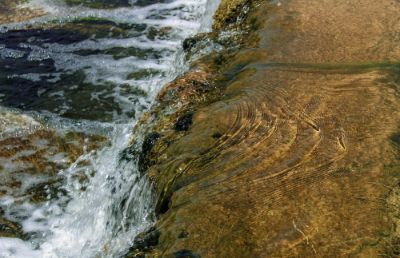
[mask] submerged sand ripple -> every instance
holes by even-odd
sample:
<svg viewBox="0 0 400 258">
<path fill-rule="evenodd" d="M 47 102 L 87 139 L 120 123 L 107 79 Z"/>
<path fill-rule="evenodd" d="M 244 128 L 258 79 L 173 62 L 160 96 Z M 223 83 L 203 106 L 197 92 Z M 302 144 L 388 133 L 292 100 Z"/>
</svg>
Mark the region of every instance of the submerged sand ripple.
<svg viewBox="0 0 400 258">
<path fill-rule="evenodd" d="M 234 74 L 225 85 L 227 89 L 218 101 L 190 108 L 194 114 L 190 130 L 177 136 L 161 126 L 155 127 L 169 141 L 162 147 L 157 146 L 148 172 L 156 184 L 156 191 L 159 196 L 158 208 L 160 217 L 155 229 L 161 235 L 149 255 L 184 257 L 372 257 L 384 256 L 393 257 L 399 256 L 400 236 L 398 231 L 399 199 L 399 132 L 400 112 L 399 89 L 400 83 L 399 48 L 400 6 L 399 1 L 294 0 L 254 2 L 247 19 L 257 27 L 253 34 L 260 39 L 255 47 L 244 47 L 224 64 L 221 73 Z"/>
</svg>

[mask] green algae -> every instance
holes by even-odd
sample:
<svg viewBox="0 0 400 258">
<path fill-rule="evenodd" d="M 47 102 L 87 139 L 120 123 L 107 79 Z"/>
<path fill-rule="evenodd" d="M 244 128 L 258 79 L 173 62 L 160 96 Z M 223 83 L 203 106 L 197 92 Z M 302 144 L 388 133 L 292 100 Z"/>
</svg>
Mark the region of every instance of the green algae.
<svg viewBox="0 0 400 258">
<path fill-rule="evenodd" d="M 143 32 L 149 27 L 145 24 L 137 23 L 130 23 L 116 22 L 110 19 L 93 16 L 89 16 L 87 17 L 83 17 L 77 18 L 71 21 L 70 24 L 82 25 L 101 26 L 106 26 L 111 29 L 118 29 L 128 31 L 128 30 L 132 30 L 141 33 L 139 32 Z M 58 21 L 54 21 L 55 23 Z"/>
<path fill-rule="evenodd" d="M 245 11 L 246 7 L 246 6 L 250 5 L 252 1 L 250 0 L 222 0 L 214 16 L 214 22 L 213 26 L 214 30 L 218 30 L 225 26 L 227 24 L 232 24 L 239 20 L 239 17 L 244 15 L 243 11 Z"/>
<path fill-rule="evenodd" d="M 238 23 L 234 20 L 226 18 L 217 25 L 219 21 L 215 20 L 215 27 L 223 28 L 234 31 L 233 35 L 222 40 L 218 36 L 220 32 L 217 28 L 211 33 L 204 33 L 185 40 L 183 44 L 187 61 L 197 51 L 211 42 L 226 45 L 228 50 L 223 51 L 219 53 L 212 53 L 198 60 L 193 66 L 193 70 L 196 70 L 196 65 L 200 64 L 207 67 L 204 73 L 206 80 L 200 75 L 191 75 L 191 71 L 182 77 L 182 81 L 176 79 L 176 86 L 169 87 L 158 97 L 161 99 L 162 105 L 155 108 L 152 112 L 152 117 L 157 117 L 158 121 L 152 130 L 160 134 L 159 138 L 151 150 L 143 158 L 147 160 L 147 164 L 162 164 L 165 157 L 177 152 L 181 153 L 181 150 L 169 150 L 170 153 L 166 154 L 167 148 L 177 142 L 185 136 L 190 127 L 186 120 L 191 121 L 193 114 L 193 110 L 197 110 L 212 103 L 221 98 L 227 82 L 235 76 L 242 72 L 241 69 L 247 64 L 241 64 L 238 68 L 228 71 L 226 61 L 232 58 L 238 49 L 247 44 L 251 45 L 254 44 L 253 37 L 248 37 L 249 41 L 243 40 L 243 36 L 251 34 L 247 30 L 251 28 L 247 26 L 246 22 L 242 23 Z M 177 162 L 165 164 L 161 167 L 155 166 L 148 171 L 150 178 L 156 178 L 157 184 L 160 188 L 157 188 L 157 196 L 156 213 L 160 215 L 166 212 L 169 208 L 170 199 L 174 191 L 178 190 L 175 185 L 188 184 L 188 182 L 176 183 L 180 176 L 192 165 L 192 161 L 205 151 L 202 147 L 188 152 Z M 220 137 L 214 137 L 219 132 L 210 132 L 209 142 L 205 142 L 201 145 L 211 145 Z M 186 104 L 179 103 L 179 108 L 175 106 L 177 101 L 187 99 L 191 101 Z M 246 1 L 246 3 L 242 2 L 242 6 L 251 4 Z M 229 4 L 230 8 L 239 3 L 237 0 L 233 6 Z M 172 108 L 174 112 L 167 112 Z M 248 69 L 251 74 L 253 69 Z"/>
<path fill-rule="evenodd" d="M 152 69 L 140 69 L 142 70 L 135 71 L 129 74 L 128 73 L 127 79 L 129 80 L 136 79 L 134 80 L 141 79 L 147 77 L 156 76 L 154 75 L 160 74 L 160 72 L 156 70 Z"/>
<path fill-rule="evenodd" d="M 129 0 L 64 0 L 67 4 L 72 6 L 77 5 L 81 5 L 87 7 L 99 9 L 106 9 L 120 7 L 127 7 L 131 6 L 131 5 Z"/>
</svg>

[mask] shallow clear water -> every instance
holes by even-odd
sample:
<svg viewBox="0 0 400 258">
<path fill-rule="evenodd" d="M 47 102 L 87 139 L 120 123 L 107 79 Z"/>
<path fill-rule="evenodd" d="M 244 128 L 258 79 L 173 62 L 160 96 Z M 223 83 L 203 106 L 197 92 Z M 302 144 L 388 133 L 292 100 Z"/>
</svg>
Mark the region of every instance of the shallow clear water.
<svg viewBox="0 0 400 258">
<path fill-rule="evenodd" d="M 159 89 L 187 68 L 181 47 L 184 38 L 211 27 L 211 16 L 219 1 L 195 0 L 146 1 L 94 1 L 101 4 L 82 4 L 72 1 L 31 0 L 22 7 L 42 9 L 46 15 L 26 21 L 0 25 L 0 224 L 7 225 L 8 236 L 0 238 L 0 257 L 122 257 L 130 247 L 135 236 L 153 223 L 153 202 L 149 183 L 137 170 L 137 158 L 128 152 L 130 136 L 142 140 L 142 135 L 131 135 L 132 128 L 139 117 L 150 108 Z"/>
</svg>

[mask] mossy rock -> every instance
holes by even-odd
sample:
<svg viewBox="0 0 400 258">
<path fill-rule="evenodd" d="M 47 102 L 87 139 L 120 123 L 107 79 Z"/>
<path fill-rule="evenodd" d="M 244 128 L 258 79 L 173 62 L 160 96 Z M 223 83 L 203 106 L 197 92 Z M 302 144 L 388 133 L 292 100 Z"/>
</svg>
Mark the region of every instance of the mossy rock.
<svg viewBox="0 0 400 258">
<path fill-rule="evenodd" d="M 219 7 L 216 12 L 214 16 L 214 21 L 213 28 L 216 30 L 221 29 L 225 24 L 230 23 L 238 18 L 238 15 L 243 7 L 248 3 L 251 2 L 248 0 L 222 0 Z"/>
<path fill-rule="evenodd" d="M 0 215 L 0 237 L 17 238 L 23 239 L 25 236 L 24 237 L 24 233 L 22 230 L 22 226 L 15 222 L 13 222 L 2 217 L 1 218 L 1 213 Z"/>
</svg>

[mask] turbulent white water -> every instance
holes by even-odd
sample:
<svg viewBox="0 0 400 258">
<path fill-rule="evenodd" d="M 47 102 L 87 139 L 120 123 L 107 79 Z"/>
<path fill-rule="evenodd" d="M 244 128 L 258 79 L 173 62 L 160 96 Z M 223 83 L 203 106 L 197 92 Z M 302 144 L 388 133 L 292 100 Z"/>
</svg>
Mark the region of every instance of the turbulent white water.
<svg viewBox="0 0 400 258">
<path fill-rule="evenodd" d="M 0 90 L 0 140 L 12 136 L 22 138 L 40 129 L 55 131 L 61 137 L 71 131 L 105 135 L 111 143 L 99 150 L 87 151 L 68 167 L 57 171 L 57 178 L 62 178 L 62 193 L 56 198 L 50 198 L 45 202 L 32 202 L 22 194 L 33 185 L 49 180 L 48 175 L 32 175 L 24 171 L 23 165 L 15 161 L 16 157 L 8 158 L 0 157 L 2 171 L 24 183 L 17 189 L 10 189 L 5 185 L 0 188 L 7 193 L 0 197 L 0 206 L 6 219 L 20 223 L 27 237 L 23 240 L 16 238 L 0 238 L 0 257 L 122 257 L 131 245 L 135 236 L 153 223 L 153 202 L 149 182 L 137 172 L 137 158 L 124 155 L 128 146 L 132 128 L 142 113 L 150 108 L 159 89 L 185 70 L 187 66 L 183 60 L 182 42 L 185 38 L 198 32 L 211 29 L 211 17 L 219 1 L 195 0 L 174 0 L 146 5 L 102 10 L 67 6 L 61 1 L 33 0 L 26 5 L 46 10 L 47 15 L 20 24 L 10 24 L 2 28 L 2 33 L 14 33 L 10 38 L 0 37 L 0 56 L 5 63 L 47 62 L 50 68 L 39 71 L 31 67 L 25 72 L 3 70 L 7 75 L 2 83 L 27 81 L 30 85 L 36 82 L 46 83 L 45 87 L 39 86 L 34 89 L 37 99 L 27 101 L 24 107 L 16 106 L 12 93 Z M 152 36 L 148 29 L 139 31 L 129 30 L 129 34 L 122 37 L 91 37 L 62 44 L 36 34 L 20 42 L 16 31 L 31 26 L 46 27 L 48 23 L 56 21 L 62 24 L 87 17 L 103 18 L 118 24 L 139 24 L 144 27 L 167 32 Z M 65 162 L 65 154 L 49 152 L 52 144 L 45 139 L 35 139 L 35 148 L 48 151 L 47 159 L 61 167 Z M 82 81 L 90 90 L 88 99 L 75 98 L 81 94 L 79 86 L 72 83 L 60 87 L 71 75 L 78 72 L 83 73 Z M 106 122 L 99 119 L 84 120 L 78 118 L 99 108 L 104 98 L 113 102 L 113 106 L 104 109 L 100 116 L 112 114 Z M 139 56 L 129 54 L 116 58 L 106 50 L 113 49 L 139 49 Z M 154 72 L 139 76 L 128 76 L 146 69 Z M 81 109 L 77 101 L 87 102 L 91 104 Z M 17 155 L 30 155 L 29 150 Z M 138 89 L 146 94 L 135 95 Z M 8 42 L 11 37 L 14 41 L 13 45 Z M 42 104 L 41 98 L 45 99 L 46 105 Z M 144 136 L 135 135 L 139 140 Z"/>
</svg>

